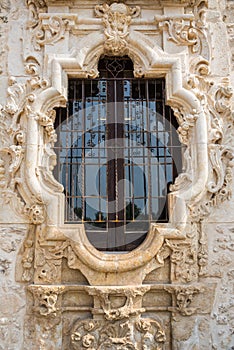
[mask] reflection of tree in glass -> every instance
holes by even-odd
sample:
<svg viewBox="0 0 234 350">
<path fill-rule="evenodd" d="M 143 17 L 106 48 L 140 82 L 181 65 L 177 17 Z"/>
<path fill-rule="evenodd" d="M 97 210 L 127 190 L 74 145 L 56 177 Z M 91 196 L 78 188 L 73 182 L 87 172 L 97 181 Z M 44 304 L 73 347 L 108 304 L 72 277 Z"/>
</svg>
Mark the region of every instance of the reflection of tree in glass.
<svg viewBox="0 0 234 350">
<path fill-rule="evenodd" d="M 139 208 L 135 203 L 134 206 L 130 200 L 125 209 L 126 211 L 126 221 L 133 220 L 137 218 L 141 213 L 141 208 Z M 105 222 L 107 219 L 103 214 L 102 212 L 98 211 L 94 214 L 95 218 L 94 220 L 93 220 L 89 217 L 85 217 L 84 220 L 87 221 L 92 221 L 96 222 L 97 223 Z M 75 207 L 74 210 L 75 215 L 80 219 L 82 219 L 82 208 L 80 207 Z"/>
<path fill-rule="evenodd" d="M 99 211 L 95 213 L 95 221 L 105 221 L 106 219 L 106 217 L 104 217 L 103 213 Z"/>
<path fill-rule="evenodd" d="M 106 228 L 106 218 L 103 214 L 103 213 L 99 211 L 95 213 L 95 223 L 92 224 L 95 226 L 101 228 Z"/>
<path fill-rule="evenodd" d="M 80 207 L 75 207 L 74 210 L 75 215 L 81 220 L 82 220 L 82 208 Z M 91 221 L 91 218 L 87 217 L 85 217 L 84 220 L 87 221 Z"/>
<path fill-rule="evenodd" d="M 131 200 L 126 207 L 126 220 L 129 221 L 127 220 L 132 220 L 136 218 L 140 215 L 141 211 L 141 207 L 140 209 L 135 203 L 134 205 L 134 209 L 133 211 L 133 206 Z"/>
<path fill-rule="evenodd" d="M 98 211 L 94 214 L 95 218 L 96 219 L 92 219 L 89 217 L 84 217 L 84 221 L 88 222 L 92 222 L 90 224 L 94 226 L 101 227 L 101 228 L 105 228 L 106 226 L 106 218 L 103 214 L 102 212 Z M 75 209 L 74 207 L 74 212 L 77 217 L 81 220 L 82 220 L 82 208 L 80 207 L 76 207 Z"/>
<path fill-rule="evenodd" d="M 75 207 L 74 210 L 75 215 L 80 219 L 82 219 L 82 208 L 80 207 Z"/>
</svg>

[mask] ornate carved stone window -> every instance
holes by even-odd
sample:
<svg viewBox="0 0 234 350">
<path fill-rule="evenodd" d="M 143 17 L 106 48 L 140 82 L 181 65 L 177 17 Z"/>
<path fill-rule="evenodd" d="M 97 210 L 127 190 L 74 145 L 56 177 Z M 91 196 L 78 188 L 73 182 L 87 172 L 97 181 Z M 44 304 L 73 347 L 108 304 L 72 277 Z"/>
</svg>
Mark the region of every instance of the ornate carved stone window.
<svg viewBox="0 0 234 350">
<path fill-rule="evenodd" d="M 165 105 L 165 82 L 163 78 L 152 79 L 134 78 L 132 61 L 126 57 L 103 57 L 99 62 L 98 69 L 100 73 L 97 79 L 69 79 L 68 98 L 67 109 L 58 109 L 56 127 L 59 138 L 55 148 L 57 152 L 58 164 L 56 171 L 56 177 L 64 185 L 65 201 L 65 223 L 84 223 L 87 235 L 92 244 L 100 250 L 109 251 L 128 251 L 137 247 L 145 238 L 152 222 L 168 222 L 167 193 L 170 185 L 174 181 L 181 169 L 181 147 L 176 130 L 178 126 L 171 107 Z"/>
<path fill-rule="evenodd" d="M 18 10 L 7 0 L 0 3 L 1 43 L 7 37 L 1 55 L 0 70 L 5 71 L 0 83 L 5 86 L 1 99 L 8 98 L 0 108 L 0 186 L 2 217 L 9 221 L 2 232 L 4 256 L 9 251 L 11 261 L 27 225 L 27 234 L 18 255 L 16 279 L 28 285 L 22 289 L 18 283 L 9 293 L 13 269 L 6 278 L 6 299 L 10 305 L 15 303 L 20 315 L 25 314 L 17 300 L 27 294 L 25 322 L 24 349 L 39 348 L 55 350 L 106 349 L 185 349 L 227 346 L 228 332 L 224 331 L 222 341 L 212 344 L 212 336 L 207 342 L 209 331 L 216 321 L 221 324 L 229 304 L 222 305 L 210 316 L 213 299 L 218 300 L 223 282 L 228 283 L 233 271 L 226 272 L 217 287 L 215 279 L 219 277 L 225 264 L 231 267 L 229 255 L 223 255 L 224 250 L 231 251 L 231 224 L 215 228 L 208 218 L 214 207 L 231 198 L 233 155 L 233 115 L 231 107 L 232 92 L 227 68 L 230 57 L 222 54 L 226 49 L 226 25 L 214 9 L 216 5 L 205 0 L 110 1 L 100 4 L 93 0 L 84 1 L 26 0 L 26 7 Z M 20 334 L 17 315 L 11 320 L 12 312 L 4 306 L 4 319 L 0 327 L 16 322 L 16 334 Z M 218 212 L 223 216 L 225 207 Z M 1 262 L 8 266 L 8 259 Z M 5 14 L 11 6 L 9 16 Z"/>
</svg>

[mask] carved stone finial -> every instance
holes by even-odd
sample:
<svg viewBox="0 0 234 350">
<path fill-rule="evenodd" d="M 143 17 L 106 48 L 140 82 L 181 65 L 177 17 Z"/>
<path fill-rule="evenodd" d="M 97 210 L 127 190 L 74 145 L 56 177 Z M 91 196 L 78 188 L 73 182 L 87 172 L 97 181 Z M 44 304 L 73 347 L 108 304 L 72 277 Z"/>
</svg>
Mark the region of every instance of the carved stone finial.
<svg viewBox="0 0 234 350">
<path fill-rule="evenodd" d="M 106 38 L 105 42 L 104 47 L 105 54 L 109 55 L 120 56 L 127 54 L 127 42 L 126 40 L 129 34 L 129 26 L 133 17 L 139 16 L 140 12 L 140 7 L 138 6 L 131 8 L 126 5 L 122 3 L 118 3 L 114 2 L 109 6 L 108 4 L 98 5 L 95 8 L 95 14 L 103 19 L 104 31 Z"/>
</svg>

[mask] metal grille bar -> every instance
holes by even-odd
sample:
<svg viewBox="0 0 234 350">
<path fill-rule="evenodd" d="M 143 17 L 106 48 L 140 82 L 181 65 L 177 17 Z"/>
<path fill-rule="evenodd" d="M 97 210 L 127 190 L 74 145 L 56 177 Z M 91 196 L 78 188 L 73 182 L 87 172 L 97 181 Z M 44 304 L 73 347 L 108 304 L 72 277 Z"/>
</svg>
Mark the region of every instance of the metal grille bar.
<svg viewBox="0 0 234 350">
<path fill-rule="evenodd" d="M 151 222 L 168 222 L 167 195 L 169 186 L 181 170 L 181 146 L 176 133 L 177 124 L 172 111 L 165 103 L 165 79 L 134 79 L 129 61 L 123 60 L 119 61 L 115 58 L 112 62 L 108 59 L 108 65 L 103 63 L 99 65 L 101 78 L 97 79 L 69 79 L 69 95 L 67 109 L 59 109 L 56 122 L 58 139 L 55 149 L 58 157 L 57 173 L 56 177 L 64 186 L 66 208 L 65 223 L 85 223 L 87 235 L 91 241 L 98 249 L 106 251 L 128 251 L 133 249 L 141 243 L 147 233 Z"/>
</svg>

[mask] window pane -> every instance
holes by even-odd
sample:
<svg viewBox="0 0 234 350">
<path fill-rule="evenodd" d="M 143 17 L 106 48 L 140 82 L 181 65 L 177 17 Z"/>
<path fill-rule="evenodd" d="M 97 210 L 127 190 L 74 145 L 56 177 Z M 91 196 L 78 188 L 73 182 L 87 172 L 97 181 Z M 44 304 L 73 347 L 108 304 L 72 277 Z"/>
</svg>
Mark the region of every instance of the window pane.
<svg viewBox="0 0 234 350">
<path fill-rule="evenodd" d="M 56 125 L 58 140 L 55 146 L 58 162 L 55 171 L 56 177 L 64 186 L 66 213 L 65 223 L 84 221 L 87 232 L 93 232 L 87 236 L 98 249 L 110 250 L 131 250 L 141 243 L 148 231 L 151 222 L 168 222 L 167 195 L 169 186 L 181 170 L 181 147 L 176 130 L 177 122 L 170 107 L 165 106 L 165 79 L 134 79 L 132 61 L 126 57 L 104 57 L 99 64 L 99 79 L 69 79 L 69 101 L 67 109 L 58 109 L 57 114 Z M 98 236 L 93 236 L 98 230 L 102 242 L 98 243 Z"/>
</svg>

